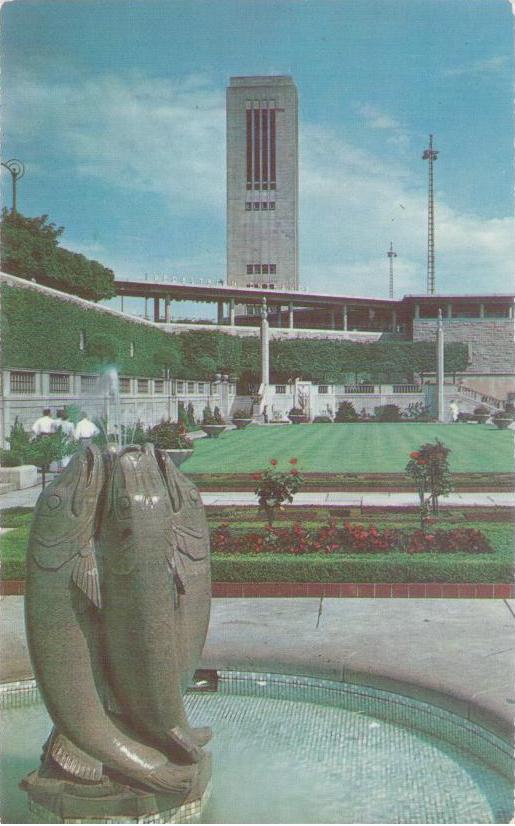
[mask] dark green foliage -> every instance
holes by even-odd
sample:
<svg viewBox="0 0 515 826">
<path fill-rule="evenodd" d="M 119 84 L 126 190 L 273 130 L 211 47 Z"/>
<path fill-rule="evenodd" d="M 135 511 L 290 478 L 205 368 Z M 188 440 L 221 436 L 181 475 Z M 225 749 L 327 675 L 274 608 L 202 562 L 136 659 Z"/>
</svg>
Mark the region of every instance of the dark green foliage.
<svg viewBox="0 0 515 826">
<path fill-rule="evenodd" d="M 331 423 L 333 422 L 332 418 L 328 415 L 322 415 L 314 417 L 313 422 L 314 423 Z"/>
<path fill-rule="evenodd" d="M 239 337 L 216 331 L 198 330 L 171 336 L 160 329 L 91 309 L 29 289 L 21 289 L 2 284 L 3 365 L 8 369 L 23 368 L 96 372 L 105 355 L 91 354 L 90 343 L 100 336 L 116 343 L 116 363 L 121 375 L 162 377 L 166 369 L 173 378 L 210 380 L 215 372 L 232 373 L 249 382 L 258 382 L 260 371 L 259 339 L 255 337 Z M 272 380 L 282 382 L 298 375 L 311 381 L 344 382 L 353 374 L 369 381 L 412 381 L 414 373 L 434 371 L 435 353 L 433 343 L 387 341 L 368 344 L 320 339 L 297 339 L 271 341 Z M 448 344 L 445 353 L 447 371 L 465 369 L 468 351 L 465 344 Z M 78 343 L 80 329 L 85 332 L 86 350 L 80 352 Z M 134 343 L 134 357 L 130 356 L 131 343 Z"/>
<path fill-rule="evenodd" d="M 95 301 L 113 296 L 115 292 L 113 284 L 114 272 L 98 262 L 60 247 L 58 240 L 64 229 L 48 222 L 48 216 L 28 218 L 17 212 L 13 214 L 4 209 L 2 213 L 1 227 L 2 231 L 2 269 L 6 272 L 21 278 L 28 279 L 36 278 L 39 283 Z"/>
<path fill-rule="evenodd" d="M 339 423 L 344 422 L 357 421 L 358 415 L 352 403 L 348 401 L 344 401 L 339 404 L 338 409 L 335 415 L 335 422 Z"/>
<path fill-rule="evenodd" d="M 409 557 L 404 553 L 392 553 L 383 555 L 378 554 L 365 557 L 355 554 L 343 554 L 336 557 L 314 554 L 297 556 L 284 554 L 224 555 L 212 555 L 212 573 L 214 581 L 243 582 L 441 582 L 512 582 L 511 559 L 507 554 L 490 555 L 486 558 L 461 554 L 446 555 L 420 554 Z"/>
<path fill-rule="evenodd" d="M 196 425 L 194 407 L 192 403 L 193 402 L 189 402 L 187 407 L 186 416 L 187 420 L 185 424 L 189 427 Z"/>
<path fill-rule="evenodd" d="M 187 427 L 189 424 L 189 420 L 188 415 L 185 408 L 184 401 L 180 400 L 178 402 L 178 422 L 182 424 Z"/>
<path fill-rule="evenodd" d="M 8 369 L 25 368 L 40 370 L 66 370 L 89 373 L 96 373 L 105 359 L 105 352 L 90 353 L 90 342 L 116 342 L 116 364 L 121 375 L 162 377 L 162 368 L 156 364 L 153 357 L 156 352 L 165 351 L 176 357 L 179 351 L 178 337 L 168 335 L 159 329 L 114 316 L 108 313 L 91 309 L 86 310 L 78 304 L 52 297 L 31 289 L 21 289 L 2 284 L 3 366 Z M 85 332 L 86 348 L 82 352 L 79 348 L 79 334 L 81 330 Z M 130 356 L 130 342 L 134 342 L 134 357 Z"/>
<path fill-rule="evenodd" d="M 374 408 L 376 420 L 382 422 L 396 422 L 400 421 L 401 415 L 400 409 L 397 405 L 391 404 L 380 406 Z"/>
<path fill-rule="evenodd" d="M 95 334 L 88 339 L 86 349 L 87 354 L 92 357 L 100 364 L 114 363 L 117 359 L 117 348 L 116 341 L 111 337 L 104 334 Z"/>
<path fill-rule="evenodd" d="M 187 436 L 185 426 L 181 423 L 174 423 L 169 420 L 162 420 L 161 422 L 148 429 L 146 433 L 146 440 L 152 443 L 158 448 L 163 450 L 174 449 L 187 449 L 192 447 L 192 442 Z"/>
</svg>

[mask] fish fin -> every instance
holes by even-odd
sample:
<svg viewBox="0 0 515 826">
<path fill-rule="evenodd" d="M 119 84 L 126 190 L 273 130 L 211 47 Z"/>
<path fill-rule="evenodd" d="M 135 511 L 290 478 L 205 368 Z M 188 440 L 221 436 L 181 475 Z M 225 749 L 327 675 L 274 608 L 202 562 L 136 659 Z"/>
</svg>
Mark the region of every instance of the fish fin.
<svg viewBox="0 0 515 826">
<path fill-rule="evenodd" d="M 66 772 L 85 781 L 100 781 L 102 777 L 102 763 L 91 757 L 85 753 L 71 742 L 64 734 L 60 733 L 54 737 L 50 750 L 50 755 L 55 762 Z"/>
<path fill-rule="evenodd" d="M 104 682 L 102 686 L 103 704 L 107 711 L 118 716 L 123 716 L 123 709 L 117 699 L 111 686 L 108 682 Z"/>
<path fill-rule="evenodd" d="M 82 593 L 98 608 L 102 607 L 99 577 L 93 545 L 88 553 L 78 555 L 72 573 L 72 580 Z"/>
</svg>

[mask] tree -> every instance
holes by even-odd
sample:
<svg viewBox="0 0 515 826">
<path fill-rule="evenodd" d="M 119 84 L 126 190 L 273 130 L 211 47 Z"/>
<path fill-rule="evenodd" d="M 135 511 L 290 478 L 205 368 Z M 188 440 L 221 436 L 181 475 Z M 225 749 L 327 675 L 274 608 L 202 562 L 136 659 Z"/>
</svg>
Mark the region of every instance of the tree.
<svg viewBox="0 0 515 826">
<path fill-rule="evenodd" d="M 24 279 L 34 279 L 51 287 L 95 301 L 115 295 L 113 271 L 98 262 L 59 246 L 59 239 L 65 229 L 49 222 L 47 214 L 32 218 L 24 216 L 18 212 L 12 213 L 4 208 L 1 219 L 2 241 L 2 267 L 5 272 Z"/>
</svg>

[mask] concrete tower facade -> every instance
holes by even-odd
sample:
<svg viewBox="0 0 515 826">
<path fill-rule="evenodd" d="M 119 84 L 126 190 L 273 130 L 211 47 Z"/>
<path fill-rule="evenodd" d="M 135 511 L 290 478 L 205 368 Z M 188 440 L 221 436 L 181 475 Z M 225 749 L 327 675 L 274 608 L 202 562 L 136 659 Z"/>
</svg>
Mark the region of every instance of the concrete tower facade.
<svg viewBox="0 0 515 826">
<path fill-rule="evenodd" d="M 227 95 L 227 282 L 236 285 L 298 289 L 298 107 L 296 87 L 291 77 L 284 76 L 231 77 Z"/>
</svg>

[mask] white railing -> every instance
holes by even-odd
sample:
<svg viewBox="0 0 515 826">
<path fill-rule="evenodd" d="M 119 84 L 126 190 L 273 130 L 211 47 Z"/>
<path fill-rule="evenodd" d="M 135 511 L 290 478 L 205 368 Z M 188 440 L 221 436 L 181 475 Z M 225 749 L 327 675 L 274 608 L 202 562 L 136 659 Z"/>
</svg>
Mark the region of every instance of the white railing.
<svg viewBox="0 0 515 826">
<path fill-rule="evenodd" d="M 422 385 L 414 383 L 412 384 L 392 384 L 392 393 L 421 393 L 423 390 Z"/>
<path fill-rule="evenodd" d="M 498 409 L 502 409 L 504 406 L 504 402 L 497 398 L 480 392 L 464 385 L 460 384 L 457 389 L 460 394 L 479 403 L 490 405 Z"/>
</svg>

